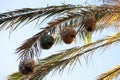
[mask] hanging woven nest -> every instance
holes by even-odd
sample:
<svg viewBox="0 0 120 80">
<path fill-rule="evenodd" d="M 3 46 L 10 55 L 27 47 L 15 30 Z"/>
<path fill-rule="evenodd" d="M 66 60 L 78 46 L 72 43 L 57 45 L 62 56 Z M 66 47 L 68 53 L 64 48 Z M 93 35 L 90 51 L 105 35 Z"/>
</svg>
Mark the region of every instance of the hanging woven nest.
<svg viewBox="0 0 120 80">
<path fill-rule="evenodd" d="M 87 31 L 91 32 L 95 30 L 96 26 L 96 19 L 94 17 L 90 16 L 88 17 L 84 20 L 84 26 Z"/>
<path fill-rule="evenodd" d="M 72 42 L 76 35 L 76 31 L 74 30 L 72 29 L 74 28 L 63 28 L 65 29 L 61 30 L 60 37 L 61 35 L 61 39 L 65 42 L 64 43 L 68 44 L 72 43 Z"/>
<path fill-rule="evenodd" d="M 27 61 L 25 60 L 23 61 L 21 61 L 19 65 L 19 72 L 24 75 L 28 75 L 32 73 L 33 73 L 33 72 L 35 68 L 35 64 L 34 60 Z"/>
<path fill-rule="evenodd" d="M 43 35 L 42 35 L 40 39 L 40 45 L 42 49 L 47 49 L 51 48 L 54 43 L 54 38 L 51 36 L 47 34 Z"/>
</svg>

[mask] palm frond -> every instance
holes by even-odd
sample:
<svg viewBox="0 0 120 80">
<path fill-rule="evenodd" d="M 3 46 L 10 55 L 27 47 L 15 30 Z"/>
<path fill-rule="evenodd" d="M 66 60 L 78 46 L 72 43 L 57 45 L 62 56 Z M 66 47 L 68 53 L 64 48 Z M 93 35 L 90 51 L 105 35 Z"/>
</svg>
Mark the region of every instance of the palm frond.
<svg viewBox="0 0 120 80">
<path fill-rule="evenodd" d="M 11 75 L 7 76 L 7 80 L 23 80 L 24 78 L 24 76 L 18 72 L 16 72 Z"/>
<path fill-rule="evenodd" d="M 42 17 L 43 16 L 48 16 L 44 19 L 47 19 L 52 16 L 58 15 L 58 16 L 62 15 L 64 16 L 65 14 L 69 14 L 69 12 L 79 13 L 81 16 L 81 14 L 85 16 L 89 14 L 93 15 L 97 15 L 97 19 L 99 15 L 100 17 L 102 12 L 102 14 L 106 14 L 114 12 L 114 13 L 116 12 L 120 12 L 119 6 L 110 6 L 112 5 L 104 6 L 89 6 L 73 5 L 63 5 L 59 6 L 53 6 L 42 8 L 35 8 L 37 9 L 28 8 L 17 10 L 9 12 L 3 13 L 0 14 L 0 25 L 1 23 L 0 28 L 1 30 L 6 29 L 10 29 L 15 30 L 20 24 L 24 23 L 26 24 L 38 19 Z M 51 22 L 50 25 L 52 24 Z"/>
<path fill-rule="evenodd" d="M 114 67 L 108 71 L 100 75 L 97 79 L 98 80 L 112 80 L 116 78 L 116 77 L 120 75 L 120 65 L 118 65 Z"/>
<path fill-rule="evenodd" d="M 16 53 L 21 53 L 19 55 L 19 59 L 20 57 L 22 61 L 22 59 L 30 58 L 39 57 L 39 56 L 41 52 L 40 41 L 40 37 L 44 31 L 43 31 L 41 32 L 40 32 L 32 37 L 33 38 L 28 39 L 24 42 L 25 43 L 21 45 L 23 46 L 21 46 L 16 49 Z"/>
<path fill-rule="evenodd" d="M 39 33 L 34 36 L 31 38 L 25 41 L 25 43 L 17 49 L 17 52 L 22 52 L 20 57 L 26 57 L 24 56 L 29 57 L 29 56 L 34 57 L 35 54 L 37 57 L 39 53 L 40 55 L 40 49 L 39 45 L 40 41 L 39 39 L 42 33 L 46 32 L 46 31 L 50 33 L 51 35 L 55 35 L 55 34 L 60 32 L 61 28 L 68 27 L 74 27 L 75 29 L 79 34 L 80 38 L 83 38 L 84 41 L 87 37 L 89 44 L 90 42 L 90 36 L 87 36 L 86 33 L 84 26 L 84 23 L 83 22 L 85 18 L 89 15 L 95 15 L 95 17 L 97 20 L 98 21 L 96 26 L 100 26 L 95 31 L 99 30 L 101 28 L 103 29 L 111 25 L 112 27 L 112 25 L 117 26 L 119 26 L 120 9 L 119 6 L 85 6 L 87 7 L 81 6 L 71 6 L 71 8 L 68 4 L 66 8 L 66 5 L 65 7 L 61 6 L 55 6 L 51 8 L 53 9 L 48 9 L 52 7 L 48 7 L 47 11 L 48 10 L 54 10 L 58 8 L 60 8 L 59 13 L 58 12 L 57 10 L 53 12 L 50 13 L 51 16 L 51 14 L 53 15 L 57 14 L 64 13 L 64 14 L 60 16 L 62 17 L 56 17 L 58 18 L 53 20 L 49 22 L 48 21 L 48 26 L 44 27 L 42 32 L 39 32 Z M 59 33 L 56 38 L 56 44 L 61 40 L 60 35 L 59 37 Z M 52 8 L 56 7 L 55 8 L 55 9 Z M 71 11 L 74 10 L 76 11 Z M 30 19 L 32 19 L 31 17 Z M 36 36 L 37 35 L 37 39 Z M 27 49 L 26 47 L 27 45 Z"/>
<path fill-rule="evenodd" d="M 40 59 L 33 74 L 31 76 L 30 74 L 29 80 L 34 80 L 32 79 L 39 80 L 37 79 L 42 80 L 43 80 L 43 79 L 49 72 L 53 70 L 57 71 L 61 71 L 60 72 L 64 70 L 65 67 L 66 69 L 66 66 L 74 64 L 74 67 L 77 60 L 78 61 L 80 57 L 84 56 L 82 55 L 87 55 L 87 54 L 89 55 L 93 53 L 95 51 L 99 49 L 102 49 L 109 46 L 110 45 L 117 42 L 120 42 L 120 33 L 118 33 L 112 36 L 110 36 L 104 39 L 99 40 L 93 43 L 88 44 L 80 47 L 75 47 L 70 49 L 64 50 L 63 51 L 56 54 L 50 56 L 43 59 Z"/>
<path fill-rule="evenodd" d="M 1 23 L 0 29 L 7 29 L 12 28 L 10 29 L 14 30 L 21 24 L 25 22 L 25 24 L 33 21 L 40 18 L 41 16 L 45 16 L 46 15 L 51 16 L 59 13 L 59 14 L 63 12 L 63 13 L 71 9 L 77 8 L 74 6 L 70 7 L 69 5 L 63 5 L 61 6 L 52 6 L 44 8 L 36 8 L 38 9 L 27 8 L 13 11 L 0 14 L 0 25 Z"/>
<path fill-rule="evenodd" d="M 110 13 L 112 14 L 107 14 L 98 21 L 98 25 L 103 27 L 115 26 L 113 27 L 118 28 L 119 28 L 120 24 L 119 25 L 120 17 L 120 13 Z M 104 21 L 104 22 L 103 23 L 103 21 Z M 101 25 L 99 25 L 99 24 L 100 24 Z"/>
</svg>

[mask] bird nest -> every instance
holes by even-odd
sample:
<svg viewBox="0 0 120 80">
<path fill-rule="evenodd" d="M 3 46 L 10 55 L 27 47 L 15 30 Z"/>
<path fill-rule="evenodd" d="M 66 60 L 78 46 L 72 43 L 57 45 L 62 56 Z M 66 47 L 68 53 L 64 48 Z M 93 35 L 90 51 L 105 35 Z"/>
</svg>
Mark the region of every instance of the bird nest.
<svg viewBox="0 0 120 80">
<path fill-rule="evenodd" d="M 33 73 L 33 72 L 35 68 L 35 64 L 34 60 L 29 60 L 31 61 L 25 60 L 23 61 L 21 61 L 19 65 L 19 72 L 24 75 L 28 75 L 32 73 Z"/>
<path fill-rule="evenodd" d="M 40 45 L 42 49 L 47 49 L 51 48 L 54 43 L 54 39 L 53 36 L 49 35 L 42 35 L 40 39 Z"/>
<path fill-rule="evenodd" d="M 87 16 L 83 23 L 86 30 L 90 32 L 94 31 L 96 27 L 96 19 L 94 17 L 90 16 L 88 18 Z"/>
<path fill-rule="evenodd" d="M 72 43 L 72 42 L 76 35 L 76 31 L 74 30 L 72 29 L 74 28 L 63 28 L 65 29 L 61 30 L 60 34 L 61 38 L 64 42 L 64 43 L 68 44 Z"/>
</svg>

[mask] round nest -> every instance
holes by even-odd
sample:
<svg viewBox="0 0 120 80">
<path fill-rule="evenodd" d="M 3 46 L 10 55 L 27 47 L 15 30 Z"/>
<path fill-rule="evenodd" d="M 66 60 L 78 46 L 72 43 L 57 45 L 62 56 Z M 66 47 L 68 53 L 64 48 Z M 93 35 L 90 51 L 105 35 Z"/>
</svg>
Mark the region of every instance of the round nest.
<svg viewBox="0 0 120 80">
<path fill-rule="evenodd" d="M 54 38 L 52 36 L 48 35 L 42 35 L 40 39 L 40 45 L 42 49 L 47 49 L 51 48 L 54 43 Z"/>
<path fill-rule="evenodd" d="M 87 31 L 91 32 L 95 30 L 96 26 L 96 19 L 94 17 L 90 16 L 91 17 L 87 17 L 84 21 L 84 26 Z"/>
<path fill-rule="evenodd" d="M 72 42 L 76 35 L 76 31 L 74 30 L 72 29 L 74 28 L 63 28 L 65 29 L 61 30 L 60 37 L 61 35 L 61 39 L 65 42 L 64 43 L 68 44 L 72 43 Z"/>
<path fill-rule="evenodd" d="M 27 61 L 23 60 L 25 61 L 21 61 L 19 65 L 19 72 L 24 75 L 28 75 L 32 73 L 33 73 L 35 67 L 35 63 L 34 60 Z"/>
</svg>

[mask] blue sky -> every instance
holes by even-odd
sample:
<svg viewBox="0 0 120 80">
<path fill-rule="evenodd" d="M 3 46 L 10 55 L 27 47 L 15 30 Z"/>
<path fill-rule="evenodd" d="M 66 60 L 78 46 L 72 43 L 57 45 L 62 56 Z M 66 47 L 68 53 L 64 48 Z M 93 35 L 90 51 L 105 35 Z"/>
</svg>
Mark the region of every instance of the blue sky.
<svg viewBox="0 0 120 80">
<path fill-rule="evenodd" d="M 118 44 L 116 44 L 112 46 L 103 53 L 98 51 L 96 51 L 95 56 L 94 54 L 92 58 L 89 62 L 89 64 L 85 65 L 85 63 L 84 59 L 81 59 L 82 67 L 78 64 L 75 66 L 74 70 L 68 73 L 68 70 L 65 70 L 63 74 L 54 74 L 52 78 L 51 75 L 48 75 L 47 80 L 96 80 L 95 78 L 100 74 L 116 65 L 120 63 L 120 57 L 119 59 L 120 54 L 119 53 L 119 49 L 120 45 Z M 34 28 L 34 24 L 29 24 L 21 28 L 20 28 L 11 34 L 11 36 L 9 39 L 9 29 L 8 31 L 4 31 L 0 32 L 0 49 L 1 53 L 0 62 L 0 80 L 5 80 L 5 77 L 10 74 L 18 70 L 18 64 L 17 60 L 18 56 L 15 54 L 14 53 L 16 48 L 20 46 L 24 41 L 26 39 L 30 37 L 34 34 L 38 32 L 40 30 L 36 28 Z M 60 4 L 64 2 L 64 0 L 9 0 L 1 0 L 0 3 L 0 13 L 8 11 L 11 11 L 16 9 L 27 8 L 36 8 L 43 7 L 49 5 L 55 5 Z M 107 35 L 110 34 L 114 33 L 113 31 L 109 31 L 107 30 L 102 33 L 104 34 L 96 34 L 96 36 L 93 36 L 93 40 L 95 40 L 95 38 L 99 36 L 99 38 Z M 80 0 L 65 0 L 66 3 L 73 4 L 82 4 L 85 3 Z M 55 53 L 54 49 L 55 47 L 51 47 L 53 48 L 48 51 L 43 51 L 42 57 L 43 56 L 47 56 L 53 53 Z M 72 46 L 67 45 L 63 45 L 64 47 L 62 48 L 67 48 Z M 59 51 L 59 47 L 56 47 L 56 52 L 58 49 Z M 92 3 L 93 4 L 96 2 Z"/>
</svg>

